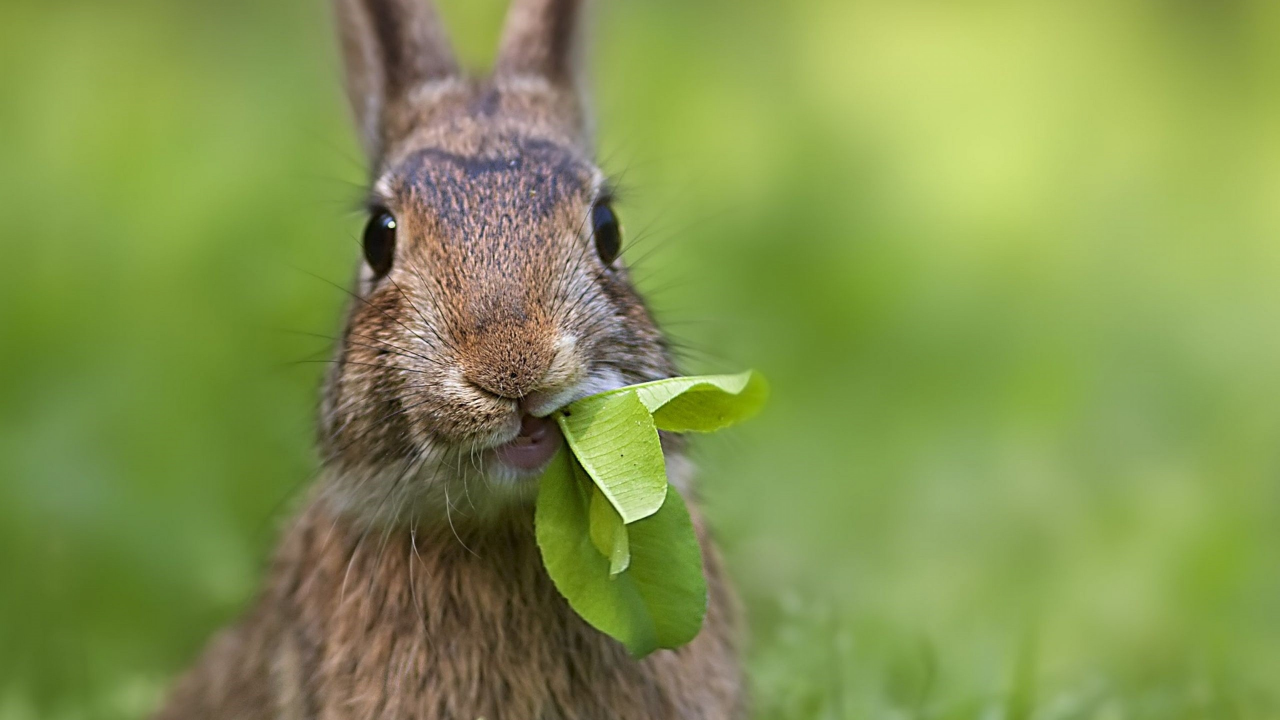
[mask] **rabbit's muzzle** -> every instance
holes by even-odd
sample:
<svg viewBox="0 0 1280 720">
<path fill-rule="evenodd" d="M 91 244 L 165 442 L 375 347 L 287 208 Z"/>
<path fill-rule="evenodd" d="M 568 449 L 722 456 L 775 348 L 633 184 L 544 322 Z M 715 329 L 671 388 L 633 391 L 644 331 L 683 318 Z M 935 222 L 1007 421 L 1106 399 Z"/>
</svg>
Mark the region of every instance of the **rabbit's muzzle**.
<svg viewBox="0 0 1280 720">
<path fill-rule="evenodd" d="M 505 398 L 519 400 L 533 392 L 542 389 L 555 359 L 554 330 L 543 327 L 541 323 L 511 319 L 485 323 L 464 336 L 460 349 L 462 369 L 467 380 L 486 392 Z"/>
</svg>

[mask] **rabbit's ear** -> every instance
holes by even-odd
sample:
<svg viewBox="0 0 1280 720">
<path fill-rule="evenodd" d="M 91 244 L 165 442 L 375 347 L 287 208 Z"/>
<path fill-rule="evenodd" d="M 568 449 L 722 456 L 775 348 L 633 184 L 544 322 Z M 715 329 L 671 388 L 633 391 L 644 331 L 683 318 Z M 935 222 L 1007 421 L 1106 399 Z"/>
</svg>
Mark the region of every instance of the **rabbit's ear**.
<svg viewBox="0 0 1280 720">
<path fill-rule="evenodd" d="M 365 149 L 370 158 L 378 160 L 391 140 L 395 117 L 407 110 L 408 99 L 413 90 L 429 82 L 457 76 L 458 67 L 442 24 L 429 0 L 335 0 L 337 18 L 346 68 L 346 87 Z"/>
<path fill-rule="evenodd" d="M 581 99 L 584 94 L 583 61 L 583 29 L 586 0 L 512 0 L 504 26 L 495 68 L 495 76 L 508 78 L 533 77 L 542 79 L 571 96 L 574 100 L 576 114 L 582 115 Z"/>
</svg>

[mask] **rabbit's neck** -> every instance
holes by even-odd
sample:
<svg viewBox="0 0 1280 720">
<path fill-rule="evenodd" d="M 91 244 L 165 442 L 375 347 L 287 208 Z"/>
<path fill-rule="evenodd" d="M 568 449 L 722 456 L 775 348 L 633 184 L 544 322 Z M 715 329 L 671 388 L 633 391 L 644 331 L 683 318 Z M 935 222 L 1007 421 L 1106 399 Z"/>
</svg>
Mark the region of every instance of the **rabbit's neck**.
<svg viewBox="0 0 1280 720">
<path fill-rule="evenodd" d="M 520 618 L 506 616 L 513 604 L 524 604 L 525 612 L 560 613 L 563 605 L 543 569 L 533 530 L 531 508 L 510 512 L 487 523 L 430 521 L 387 530 L 335 511 L 322 499 L 317 499 L 299 518 L 282 543 L 275 562 L 273 593 L 281 593 L 275 599 L 294 608 L 300 618 L 338 629 L 340 635 L 352 630 L 351 642 L 369 642 L 378 625 L 411 621 L 429 636 L 457 633 L 460 626 L 490 627 L 520 622 Z M 399 627 L 399 643 L 409 639 Z"/>
<path fill-rule="evenodd" d="M 531 527 L 538 484 L 537 480 L 496 481 L 479 476 L 466 458 L 446 457 L 434 463 L 394 463 L 386 467 L 346 469 L 335 467 L 324 468 L 314 495 L 332 517 L 349 518 L 353 527 L 368 526 L 367 534 L 379 539 L 389 536 L 388 528 L 417 529 L 413 534 L 421 538 L 444 534 L 452 535 L 454 544 L 461 546 L 486 541 L 493 533 Z M 662 439 L 668 480 L 684 494 L 689 492 L 694 471 L 692 463 L 684 456 L 681 439 L 670 437 Z M 465 540 L 473 534 L 479 534 L 474 540 Z"/>
<path fill-rule="evenodd" d="M 742 694 L 736 654 L 734 602 L 695 504 L 689 510 L 702 546 L 709 593 L 707 618 L 700 636 L 679 651 L 660 651 L 638 661 L 628 656 L 621 644 L 590 627 L 570 609 L 545 572 L 534 535 L 532 507 L 516 505 L 490 523 L 417 522 L 380 529 L 336 508 L 324 493 L 319 491 L 282 538 L 265 589 L 249 615 L 212 645 L 196 668 L 177 685 L 161 718 L 195 720 L 230 717 L 384 718 L 526 720 L 614 719 L 633 720 L 680 717 L 738 718 L 742 712 Z M 688 465 L 667 463 L 673 479 Z"/>
<path fill-rule="evenodd" d="M 278 679 L 294 687 L 275 687 L 275 693 L 308 697 L 316 708 L 340 702 L 344 717 L 415 717 L 422 707 L 438 708 L 428 717 L 559 718 L 555 709 L 598 704 L 596 717 L 619 716 L 608 708 L 623 699 L 636 705 L 636 717 L 671 717 L 671 701 L 618 643 L 589 627 L 570 609 L 545 573 L 533 533 L 531 513 L 515 514 L 495 526 L 454 531 L 446 524 L 388 531 L 374 530 L 337 515 L 318 500 L 301 516 L 281 545 L 258 619 L 272 634 Z"/>
</svg>

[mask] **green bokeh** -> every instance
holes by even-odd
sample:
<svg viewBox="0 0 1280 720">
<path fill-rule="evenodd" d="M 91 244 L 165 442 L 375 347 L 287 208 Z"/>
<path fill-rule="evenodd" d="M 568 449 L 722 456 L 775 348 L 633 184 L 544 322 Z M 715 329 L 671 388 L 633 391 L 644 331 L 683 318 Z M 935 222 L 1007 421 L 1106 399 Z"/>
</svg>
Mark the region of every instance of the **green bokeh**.
<svg viewBox="0 0 1280 720">
<path fill-rule="evenodd" d="M 760 367 L 775 389 L 765 415 L 728 435 L 697 440 L 705 499 L 752 617 L 751 671 L 760 718 L 1260 718 L 1280 715 L 1280 5 L 1270 0 L 1084 0 L 1077 2 L 894 0 L 613 0 L 598 15 L 596 80 L 605 167 L 621 176 L 629 257 L 695 373 Z M 311 414 L 328 341 L 337 325 L 355 260 L 363 168 L 349 130 L 326 3 L 311 1 L 5 0 L 0 18 L 0 718 L 123 718 L 144 715 L 169 679 L 250 597 L 290 500 L 314 473 Z M 499 0 L 450 0 L 443 7 L 469 63 L 487 61 L 503 8 Z"/>
</svg>

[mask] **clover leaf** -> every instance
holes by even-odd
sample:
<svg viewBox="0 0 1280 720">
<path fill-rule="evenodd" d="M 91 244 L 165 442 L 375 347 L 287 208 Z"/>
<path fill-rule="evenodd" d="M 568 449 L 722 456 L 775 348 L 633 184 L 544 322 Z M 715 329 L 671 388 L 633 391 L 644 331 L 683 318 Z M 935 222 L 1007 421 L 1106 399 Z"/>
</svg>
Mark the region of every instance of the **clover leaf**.
<svg viewBox="0 0 1280 720">
<path fill-rule="evenodd" d="M 700 543 L 681 493 L 669 488 L 658 430 L 712 432 L 748 418 L 761 409 L 768 390 L 759 374 L 748 372 L 736 375 L 672 378 L 613 390 L 578 400 L 554 414 L 568 444 L 551 462 L 541 481 L 535 513 L 536 536 L 547 572 L 570 606 L 592 626 L 622 642 L 633 656 L 642 657 L 660 648 L 676 648 L 692 640 L 700 630 L 708 606 Z"/>
<path fill-rule="evenodd" d="M 667 486 L 664 461 L 654 420 L 646 406 L 633 392 L 615 392 L 585 398 L 556 413 L 556 419 L 573 454 L 627 524 L 657 512 L 665 498 Z"/>
<path fill-rule="evenodd" d="M 688 511 L 678 492 L 669 492 L 659 512 L 625 527 L 630 543 L 629 564 L 625 570 L 611 575 L 611 560 L 594 545 L 590 528 L 591 480 L 579 469 L 572 467 L 575 462 L 570 453 L 560 452 L 543 478 L 535 513 L 536 536 L 548 574 L 572 608 L 592 626 L 622 642 L 633 656 L 642 657 L 657 649 L 679 647 L 698 635 L 706 609 L 706 588 L 700 550 Z"/>
</svg>

